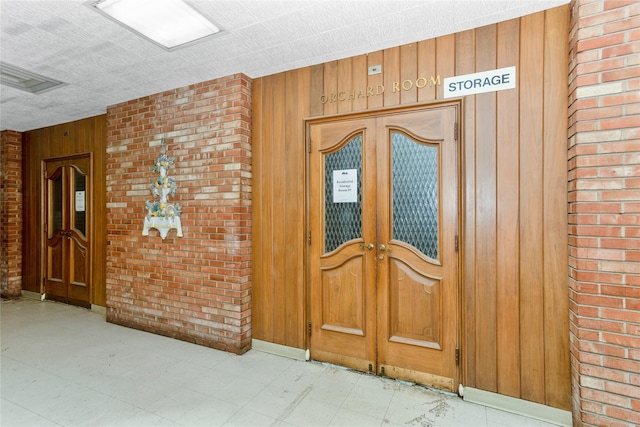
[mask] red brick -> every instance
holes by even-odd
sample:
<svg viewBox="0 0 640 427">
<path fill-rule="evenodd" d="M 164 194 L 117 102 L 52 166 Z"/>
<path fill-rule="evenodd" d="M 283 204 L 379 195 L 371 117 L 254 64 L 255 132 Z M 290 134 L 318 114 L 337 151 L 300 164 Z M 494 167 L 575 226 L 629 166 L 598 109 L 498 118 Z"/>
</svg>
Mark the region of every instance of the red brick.
<svg viewBox="0 0 640 427">
<path fill-rule="evenodd" d="M 610 369 L 603 367 L 584 364 L 580 369 L 580 373 L 587 376 L 619 382 L 626 382 L 627 374 L 621 371 Z"/>
<path fill-rule="evenodd" d="M 636 348 L 640 348 L 640 337 L 636 337 L 629 335 L 617 334 L 613 333 L 603 332 L 602 335 L 601 341 L 606 343 L 619 345 L 625 347 Z"/>
<path fill-rule="evenodd" d="M 626 298 L 636 298 L 640 299 L 640 288 L 634 288 L 626 285 L 624 286 L 613 286 L 603 285 L 600 287 L 600 291 L 604 295 L 618 296 Z"/>
<path fill-rule="evenodd" d="M 575 235 L 586 236 L 613 237 L 622 237 L 622 227 L 602 226 L 575 226 Z"/>
<path fill-rule="evenodd" d="M 637 164 L 633 163 L 633 159 L 627 159 L 627 156 L 636 154 L 633 152 L 637 152 L 637 141 L 628 141 L 625 140 L 621 141 L 614 141 L 599 145 L 599 154 L 620 153 L 624 153 L 623 160 L 625 173 L 628 171 L 634 171 Z"/>
<path fill-rule="evenodd" d="M 603 7 L 604 5 L 602 1 L 581 1 L 572 3 L 573 11 L 572 9 L 574 19 L 577 19 L 589 16 L 590 15 L 595 15 L 600 13 L 604 10 Z"/>
<path fill-rule="evenodd" d="M 636 228 L 637 227 L 629 227 L 625 228 L 625 237 L 627 237 L 631 244 L 632 243 L 636 240 L 632 240 L 630 239 L 640 238 L 640 227 Z"/>
<path fill-rule="evenodd" d="M 600 37 L 596 37 L 584 40 L 578 41 L 577 47 L 578 51 L 582 51 L 594 49 L 598 49 L 607 46 L 618 45 L 624 42 L 626 36 L 622 33 L 617 34 L 605 35 Z"/>
<path fill-rule="evenodd" d="M 623 301 L 621 298 L 601 296 L 595 295 L 582 294 L 576 296 L 575 300 L 578 304 L 585 305 L 601 307 L 623 308 Z"/>
<path fill-rule="evenodd" d="M 616 322 L 606 321 L 598 319 L 585 318 L 581 318 L 578 322 L 578 326 L 582 328 L 591 329 L 602 331 L 620 332 L 624 332 L 624 322 Z"/>
<path fill-rule="evenodd" d="M 600 249 L 594 249 L 586 248 L 579 251 L 577 256 L 582 258 L 604 260 L 623 261 L 624 257 L 624 253 L 622 250 Z"/>
<path fill-rule="evenodd" d="M 623 157 L 619 154 L 611 154 L 604 156 L 606 155 L 601 155 L 580 157 L 576 161 L 576 166 L 581 167 L 605 166 L 622 165 L 623 163 Z"/>
<path fill-rule="evenodd" d="M 624 58 L 612 58 L 605 60 L 597 60 L 592 62 L 586 63 L 580 63 L 576 66 L 576 70 L 578 74 L 585 74 L 598 73 L 604 71 L 618 69 L 623 68 L 625 64 Z"/>
<path fill-rule="evenodd" d="M 629 177 L 640 176 L 640 166 L 628 165 L 615 167 L 605 168 L 597 168 L 599 177 Z M 623 142 L 609 144 L 610 146 L 601 148 L 601 152 L 605 153 L 611 152 L 611 150 L 620 151 L 629 151 L 629 148 L 631 148 L 631 144 Z"/>
<path fill-rule="evenodd" d="M 612 419 L 612 418 L 591 413 L 583 413 L 579 423 L 574 423 L 577 425 L 595 426 L 618 427 L 629 427 L 628 423 L 624 421 Z"/>
<path fill-rule="evenodd" d="M 609 248 L 632 249 L 636 249 L 640 248 L 640 241 L 623 238 L 617 238 L 611 239 L 607 238 L 600 240 L 600 247 L 605 248 Z"/>
<path fill-rule="evenodd" d="M 608 405 L 623 406 L 627 406 L 628 398 L 605 392 L 601 390 L 597 390 L 586 388 L 580 388 L 580 394 L 584 399 L 599 402 Z"/>
<path fill-rule="evenodd" d="M 622 113 L 622 106 L 613 106 L 611 107 L 594 108 L 586 110 L 578 110 L 576 113 L 576 120 L 580 121 L 587 120 L 593 120 L 612 117 L 619 117 Z M 593 149 L 597 151 L 597 146 L 593 143 Z"/>
<path fill-rule="evenodd" d="M 623 321 L 640 323 L 640 308 L 629 310 L 624 310 L 612 308 L 601 308 L 601 314 L 602 318 L 612 320 L 619 320 Z M 627 301 L 627 306 L 629 305 L 629 301 Z"/>
<path fill-rule="evenodd" d="M 0 228 L 2 232 L 0 250 L 0 293 L 3 298 L 15 298 L 21 296 L 22 286 L 22 213 L 23 207 L 22 194 L 22 133 L 11 130 L 0 131 L 0 170 L 3 174 L 0 189 Z"/>
<path fill-rule="evenodd" d="M 638 424 L 640 423 L 640 413 L 627 409 L 620 408 L 614 407 L 606 407 L 606 415 L 614 418 Z"/>
<path fill-rule="evenodd" d="M 640 102 L 640 94 L 632 92 L 628 92 L 624 93 L 604 96 L 598 98 L 598 105 L 601 107 L 606 107 L 614 105 L 631 104 L 635 103 Z M 633 90 L 632 88 L 628 90 Z"/>
<path fill-rule="evenodd" d="M 599 223 L 603 225 L 605 224 L 618 225 L 640 225 L 640 217 L 637 215 L 626 214 L 614 215 L 605 214 L 599 216 Z"/>
<path fill-rule="evenodd" d="M 626 116 L 616 118 L 600 120 L 600 130 L 606 130 L 637 127 L 640 120 L 640 116 Z"/>
<path fill-rule="evenodd" d="M 624 19 L 626 16 L 625 10 L 618 8 L 611 10 L 605 11 L 587 16 L 583 17 L 583 13 L 585 12 L 585 8 L 581 7 L 580 12 L 579 27 L 587 27 L 605 23 L 609 22 L 618 21 Z"/>
<path fill-rule="evenodd" d="M 622 206 L 620 203 L 612 202 L 605 203 L 577 203 L 573 204 L 573 212 L 580 213 L 620 213 L 622 210 Z"/>
<path fill-rule="evenodd" d="M 622 283 L 623 279 L 623 275 L 619 274 L 614 274 L 597 271 L 577 271 L 575 274 L 575 279 L 585 282 L 600 283 L 613 283 L 615 284 Z"/>
<path fill-rule="evenodd" d="M 601 57 L 606 59 L 607 58 L 617 57 L 621 56 L 630 55 L 640 52 L 640 43 L 635 41 L 607 48 L 603 48 L 601 51 Z"/>
<path fill-rule="evenodd" d="M 605 390 L 615 393 L 619 395 L 627 396 L 635 398 L 640 398 L 640 386 L 636 385 L 620 383 L 616 382 L 608 381 L 605 384 Z"/>
<path fill-rule="evenodd" d="M 581 351 L 588 352 L 600 355 L 609 356 L 620 358 L 625 357 L 625 349 L 621 347 L 616 345 L 612 345 L 590 341 L 581 341 L 579 347 Z"/>
<path fill-rule="evenodd" d="M 640 199 L 640 190 L 636 189 L 632 189 L 630 190 L 606 191 L 601 191 L 601 199 L 604 201 L 616 201 L 614 200 L 622 201 L 626 200 L 635 201 Z"/>
<path fill-rule="evenodd" d="M 603 25 L 603 31 L 609 34 L 629 30 L 640 28 L 640 17 L 636 16 L 634 16 L 624 19 L 607 24 Z"/>
<path fill-rule="evenodd" d="M 236 131 L 250 128 L 251 80 L 240 74 L 161 93 L 109 107 L 107 111 L 107 185 L 109 189 L 107 204 L 107 232 L 110 243 L 107 250 L 107 319 L 112 322 L 236 353 L 243 353 L 249 349 L 251 340 L 250 317 L 251 254 L 250 227 L 251 180 L 241 182 L 236 170 L 251 170 L 250 133 Z M 184 237 L 176 238 L 172 231 L 164 241 L 154 229 L 147 238 L 140 235 L 145 214 L 144 201 L 153 199 L 152 195 L 139 196 L 139 189 L 146 189 L 155 176 L 151 170 L 159 151 L 159 139 L 166 137 L 168 152 L 177 159 L 169 170 L 169 176 L 175 179 L 178 189 L 171 201 L 180 203 L 183 207 L 181 219 Z M 246 213 L 244 222 L 233 221 L 233 215 Z M 234 169 L 223 172 L 232 164 Z M 236 104 L 239 95 L 243 103 Z"/>
<path fill-rule="evenodd" d="M 603 11 L 619 8 L 626 8 L 635 4 L 637 2 L 634 0 L 604 0 Z"/>
<path fill-rule="evenodd" d="M 624 260 L 628 262 L 635 262 L 640 263 L 640 251 L 631 251 L 629 250 L 625 252 L 625 258 Z"/>
<path fill-rule="evenodd" d="M 635 373 L 640 372 L 640 350 L 629 349 L 629 357 L 620 358 L 614 357 L 609 357 L 605 356 L 603 359 L 602 365 L 609 368 L 627 372 L 630 373 Z M 639 353 L 636 355 L 634 355 L 634 351 Z M 633 360 L 635 356 L 638 360 Z"/>
</svg>

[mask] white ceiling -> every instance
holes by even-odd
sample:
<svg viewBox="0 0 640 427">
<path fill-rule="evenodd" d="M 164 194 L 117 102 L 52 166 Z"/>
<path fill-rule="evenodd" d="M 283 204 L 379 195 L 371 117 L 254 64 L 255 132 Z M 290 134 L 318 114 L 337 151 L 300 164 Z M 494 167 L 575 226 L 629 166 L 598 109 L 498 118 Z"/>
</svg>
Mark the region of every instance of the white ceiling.
<svg viewBox="0 0 640 427">
<path fill-rule="evenodd" d="M 36 95 L 1 85 L 0 129 L 24 131 L 106 113 L 107 106 L 148 95 L 240 72 L 254 78 L 427 39 L 514 18 L 564 4 L 570 0 L 370 0 L 366 1 L 294 0 L 187 0 L 197 9 L 224 29 L 224 33 L 196 45 L 169 52 L 134 34 L 98 13 L 83 0 L 0 0 L 1 61 L 67 83 L 64 87 Z"/>
</svg>

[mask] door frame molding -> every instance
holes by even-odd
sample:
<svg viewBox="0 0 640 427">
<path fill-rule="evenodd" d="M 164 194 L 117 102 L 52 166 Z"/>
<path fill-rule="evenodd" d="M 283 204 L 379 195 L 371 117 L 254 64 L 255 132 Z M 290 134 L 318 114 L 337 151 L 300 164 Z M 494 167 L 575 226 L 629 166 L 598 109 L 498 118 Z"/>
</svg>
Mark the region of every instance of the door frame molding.
<svg viewBox="0 0 640 427">
<path fill-rule="evenodd" d="M 48 162 L 55 162 L 87 157 L 89 158 L 89 177 L 86 188 L 90 189 L 89 196 L 85 201 L 86 205 L 90 207 L 90 213 L 88 216 L 87 236 L 91 239 L 89 246 L 90 257 L 89 266 L 89 304 L 92 305 L 94 301 L 93 270 L 93 256 L 95 250 L 94 221 L 95 210 L 94 201 L 94 184 L 93 180 L 94 174 L 94 157 L 93 152 L 81 152 L 71 154 L 44 158 L 40 161 L 41 165 L 40 176 L 40 216 L 43 225 L 40 237 L 40 251 L 41 255 L 39 265 L 39 289 L 42 300 L 46 298 L 46 291 L 45 287 L 47 254 L 46 252 L 47 242 L 47 229 L 46 225 L 47 221 L 47 177 L 46 170 Z"/>
<path fill-rule="evenodd" d="M 304 315 L 307 332 L 305 336 L 305 344 L 307 355 L 310 351 L 311 317 L 311 274 L 310 245 L 311 228 L 310 219 L 310 156 L 311 152 L 310 129 L 312 125 L 364 118 L 368 118 L 407 113 L 430 109 L 452 107 L 456 108 L 457 131 L 456 146 L 457 166 L 456 175 L 458 179 L 458 252 L 458 272 L 456 284 L 457 288 L 457 327 L 456 334 L 458 345 L 456 349 L 458 356 L 456 374 L 456 382 L 461 385 L 467 376 L 462 348 L 466 348 L 464 340 L 465 320 L 464 309 L 464 288 L 463 284 L 464 272 L 464 240 L 466 201 L 465 195 L 464 132 L 464 98 L 454 98 L 449 100 L 414 104 L 403 106 L 396 106 L 353 112 L 311 117 L 304 119 L 304 140 L 306 152 L 305 165 L 305 232 L 307 239 L 304 256 L 305 270 L 304 297 L 305 301 Z"/>
</svg>

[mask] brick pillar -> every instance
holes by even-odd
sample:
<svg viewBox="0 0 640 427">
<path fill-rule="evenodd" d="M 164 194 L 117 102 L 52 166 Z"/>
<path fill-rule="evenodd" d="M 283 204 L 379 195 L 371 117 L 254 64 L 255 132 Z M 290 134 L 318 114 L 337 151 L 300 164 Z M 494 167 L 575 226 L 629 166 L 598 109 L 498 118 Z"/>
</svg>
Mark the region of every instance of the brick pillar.
<svg viewBox="0 0 640 427">
<path fill-rule="evenodd" d="M 0 236 L 2 244 L 0 250 L 0 289 L 2 298 L 15 298 L 21 296 L 22 282 L 22 213 L 23 209 L 22 200 L 22 150 L 21 133 L 9 130 L 0 132 Z"/>
<path fill-rule="evenodd" d="M 569 199 L 570 329 L 573 411 L 575 425 L 628 426 L 640 424 L 640 60 L 640 3 L 633 1 L 575 1 L 571 3 L 572 19 L 570 41 Z"/>
<path fill-rule="evenodd" d="M 112 106 L 107 109 L 107 281 L 107 320 L 116 323 L 236 353 L 245 353 L 251 345 L 251 79 L 239 74 L 173 90 Z M 170 201 L 181 205 L 182 237 L 178 238 L 172 230 L 163 241 L 157 230 L 151 230 L 149 236 L 142 236 L 146 200 L 154 200 L 148 188 L 158 176 L 152 170 L 160 149 L 161 138 L 166 138 L 168 156 L 175 157 L 175 164 L 170 167 L 168 175 L 176 181 L 177 189 Z"/>
</svg>

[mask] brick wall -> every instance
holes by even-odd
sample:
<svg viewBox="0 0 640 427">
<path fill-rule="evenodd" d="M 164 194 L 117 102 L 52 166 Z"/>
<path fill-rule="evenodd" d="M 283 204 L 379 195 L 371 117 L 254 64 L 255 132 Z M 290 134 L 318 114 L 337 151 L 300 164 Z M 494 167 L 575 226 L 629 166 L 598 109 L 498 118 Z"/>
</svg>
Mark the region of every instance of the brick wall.
<svg viewBox="0 0 640 427">
<path fill-rule="evenodd" d="M 21 296 L 22 282 L 22 188 L 22 146 L 21 133 L 9 130 L 0 132 L 0 237 L 1 241 L 0 250 L 0 290 L 2 298 L 15 298 Z"/>
<path fill-rule="evenodd" d="M 577 425 L 640 425 L 640 3 L 632 1 L 573 1 L 572 5 L 572 29 L 570 37 L 570 67 L 569 192 L 571 357 L 574 420 Z"/>
<path fill-rule="evenodd" d="M 250 134 L 251 112 L 251 79 L 239 74 L 169 91 L 109 107 L 107 111 L 107 320 L 116 323 L 240 354 L 249 350 L 251 341 L 251 157 Z M 176 180 L 177 191 L 170 201 L 182 205 L 182 238 L 178 238 L 173 230 L 163 241 L 156 229 L 146 237 L 142 236 L 146 200 L 153 200 L 148 187 L 158 175 L 152 172 L 153 165 L 160 152 L 161 137 L 166 139 L 168 155 L 176 158 L 175 164 L 169 168 L 169 175 Z"/>
</svg>

